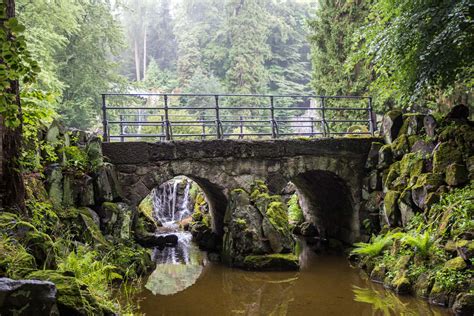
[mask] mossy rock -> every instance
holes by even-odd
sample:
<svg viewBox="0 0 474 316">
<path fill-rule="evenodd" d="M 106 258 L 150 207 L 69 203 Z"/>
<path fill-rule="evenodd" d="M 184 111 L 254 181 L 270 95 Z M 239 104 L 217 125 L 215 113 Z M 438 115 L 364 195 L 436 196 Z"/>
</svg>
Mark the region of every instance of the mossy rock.
<svg viewBox="0 0 474 316">
<path fill-rule="evenodd" d="M 474 315 L 474 293 L 469 293 L 463 292 L 465 293 L 459 293 L 456 297 L 455 301 L 452 307 L 452 311 L 457 315 Z"/>
<path fill-rule="evenodd" d="M 378 265 L 374 267 L 370 274 L 370 279 L 375 282 L 379 283 L 383 283 L 383 281 L 385 278 L 385 277 L 387 270 L 385 266 L 383 265 Z"/>
<path fill-rule="evenodd" d="M 401 128 L 403 124 L 402 112 L 398 110 L 394 110 L 387 112 L 384 116 L 382 120 L 383 134 L 386 144 L 391 144 L 394 139 L 398 136 Z"/>
<path fill-rule="evenodd" d="M 377 166 L 378 162 L 379 155 L 379 151 L 383 145 L 383 143 L 377 142 L 372 142 L 367 159 L 365 166 L 366 169 L 373 169 Z"/>
<path fill-rule="evenodd" d="M 433 173 L 444 173 L 449 165 L 455 163 L 463 163 L 463 158 L 462 153 L 458 147 L 453 145 L 452 143 L 444 142 L 445 143 L 440 143 L 437 147 L 434 152 L 433 161 Z"/>
<path fill-rule="evenodd" d="M 57 290 L 57 303 L 59 311 L 61 315 L 86 315 L 90 314 L 103 315 L 102 311 L 96 301 L 89 294 L 85 285 L 81 284 L 74 276 L 66 275 L 54 270 L 39 270 L 29 274 L 27 277 L 30 279 L 49 281 L 53 282 L 56 286 Z"/>
<path fill-rule="evenodd" d="M 443 268 L 448 270 L 452 270 L 461 271 L 466 269 L 467 268 L 467 264 L 463 258 L 461 257 L 457 257 L 449 260 L 445 263 Z"/>
<path fill-rule="evenodd" d="M 414 291 L 417 296 L 424 298 L 428 298 L 430 294 L 431 290 L 433 286 L 434 280 L 429 273 L 423 273 L 418 276 L 418 277 L 414 285 Z"/>
<path fill-rule="evenodd" d="M 445 180 L 448 185 L 453 186 L 458 186 L 466 183 L 469 179 L 469 174 L 465 164 L 454 163 L 449 165 L 446 169 L 446 175 Z"/>
<path fill-rule="evenodd" d="M 385 191 L 392 189 L 393 187 L 392 183 L 400 176 L 400 162 L 397 161 L 390 166 L 388 173 L 383 182 L 384 190 Z"/>
<path fill-rule="evenodd" d="M 399 158 L 403 156 L 405 154 L 409 152 L 411 147 L 407 135 L 403 134 L 399 136 L 398 136 L 396 140 L 392 143 L 392 149 L 393 155 L 395 158 Z"/>
<path fill-rule="evenodd" d="M 383 214 L 382 218 L 385 223 L 392 227 L 399 226 L 401 218 L 399 210 L 397 201 L 401 193 L 397 191 L 388 191 L 384 197 L 383 210 L 384 214 Z"/>
<path fill-rule="evenodd" d="M 299 263 L 297 255 L 291 254 L 279 254 L 257 255 L 252 255 L 246 256 L 243 263 L 245 268 L 250 270 L 267 271 L 274 271 L 295 270 L 299 270 Z"/>
<path fill-rule="evenodd" d="M 416 176 L 416 177 L 420 176 L 423 172 L 425 168 L 425 162 L 423 158 L 418 154 L 413 153 L 409 153 L 405 155 L 404 155 L 400 162 L 400 174 L 405 176 L 409 176 L 411 178 Z"/>
<path fill-rule="evenodd" d="M 423 123 L 424 115 L 419 113 L 405 113 L 407 114 L 403 114 L 403 124 L 401 128 L 399 133 L 402 134 L 411 135 L 415 135 L 419 133 L 423 127 Z"/>
<path fill-rule="evenodd" d="M 399 271 L 395 276 L 391 282 L 390 284 L 396 293 L 401 294 L 407 294 L 411 292 L 412 288 L 411 284 L 406 271 Z"/>
<path fill-rule="evenodd" d="M 392 164 L 393 160 L 393 154 L 392 149 L 390 145 L 385 145 L 380 148 L 378 155 L 378 160 L 377 169 L 384 169 L 388 167 Z"/>
</svg>

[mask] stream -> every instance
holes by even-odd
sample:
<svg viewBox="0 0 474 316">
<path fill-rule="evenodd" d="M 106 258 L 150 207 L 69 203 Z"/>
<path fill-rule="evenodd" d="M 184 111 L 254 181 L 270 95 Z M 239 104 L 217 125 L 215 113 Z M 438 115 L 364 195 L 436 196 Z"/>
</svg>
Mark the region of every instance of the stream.
<svg viewBox="0 0 474 316">
<path fill-rule="evenodd" d="M 166 228 L 178 236 L 179 240 L 177 247 L 154 251 L 153 258 L 157 264 L 156 268 L 148 278 L 138 297 L 141 312 L 147 315 L 450 315 L 450 310 L 428 304 L 426 301 L 409 296 L 399 296 L 370 281 L 363 271 L 351 267 L 345 256 L 325 255 L 318 255 L 308 247 L 304 247 L 300 255 L 301 271 L 291 272 L 253 272 L 230 268 L 219 263 L 209 262 L 206 253 L 201 251 L 192 241 L 190 232 L 180 231 L 175 222 L 191 214 L 187 202 L 187 195 L 179 202 L 176 185 L 167 185 L 164 189 L 160 187 L 155 193 L 154 206 L 160 206 L 157 216 Z M 184 192 L 189 195 L 189 187 Z"/>
</svg>

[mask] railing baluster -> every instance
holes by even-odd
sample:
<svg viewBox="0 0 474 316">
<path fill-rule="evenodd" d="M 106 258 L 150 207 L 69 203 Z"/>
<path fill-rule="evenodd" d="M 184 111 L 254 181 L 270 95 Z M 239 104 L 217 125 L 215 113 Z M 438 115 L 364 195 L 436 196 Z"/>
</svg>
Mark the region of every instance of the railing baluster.
<svg viewBox="0 0 474 316">
<path fill-rule="evenodd" d="M 201 113 L 200 118 L 200 119 L 202 126 L 202 135 L 201 139 L 203 139 L 204 140 L 206 136 L 206 129 L 203 115 Z"/>
<path fill-rule="evenodd" d="M 315 135 L 314 134 L 314 117 L 311 116 L 310 118 L 311 122 L 311 136 Z"/>
<path fill-rule="evenodd" d="M 375 126 L 373 118 L 372 100 L 372 97 L 369 97 L 368 100 L 368 109 L 369 127 L 369 132 L 370 132 L 372 136 L 374 136 Z"/>
<path fill-rule="evenodd" d="M 323 97 L 322 96 L 320 100 L 321 114 L 321 120 L 323 136 L 325 137 L 327 136 L 326 127 L 326 123 L 327 125 L 325 118 L 325 98 Z"/>
<path fill-rule="evenodd" d="M 240 130 L 239 139 L 243 139 L 243 126 L 244 128 L 243 122 L 243 118 L 244 117 L 240 116 Z"/>
<path fill-rule="evenodd" d="M 121 139 L 120 137 L 121 142 L 124 142 L 124 135 L 123 137 L 124 133 L 123 120 L 123 116 L 121 113 L 120 117 L 120 121 L 119 128 L 120 126 L 120 131 Z"/>
<path fill-rule="evenodd" d="M 274 109 L 274 97 L 272 96 L 270 96 L 270 102 L 271 120 L 271 124 L 272 138 L 277 138 L 277 134 L 275 118 Z"/>
<path fill-rule="evenodd" d="M 165 94 L 164 97 L 164 103 L 165 121 L 165 138 L 167 141 L 171 140 L 170 125 L 169 118 L 168 99 L 168 95 Z"/>
<path fill-rule="evenodd" d="M 161 142 L 162 140 L 163 142 L 163 138 L 165 134 L 165 129 L 164 116 L 162 115 L 160 116 L 161 120 L 161 136 L 159 137 Z"/>
<path fill-rule="evenodd" d="M 219 109 L 219 96 L 217 95 L 215 95 L 215 110 L 216 128 L 216 133 L 217 139 L 221 139 L 222 138 L 221 129 L 221 125 Z"/>
<path fill-rule="evenodd" d="M 102 94 L 102 105 L 103 123 L 103 140 L 104 142 L 108 142 L 109 141 L 108 136 L 108 131 L 107 114 L 106 99 L 106 95 L 104 94 Z"/>
</svg>

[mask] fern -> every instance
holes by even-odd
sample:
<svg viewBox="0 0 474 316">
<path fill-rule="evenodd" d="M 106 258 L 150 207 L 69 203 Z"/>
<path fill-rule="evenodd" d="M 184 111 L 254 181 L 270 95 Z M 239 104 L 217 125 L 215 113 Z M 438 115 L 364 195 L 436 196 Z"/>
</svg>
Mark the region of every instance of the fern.
<svg viewBox="0 0 474 316">
<path fill-rule="evenodd" d="M 369 243 L 364 243 L 362 242 L 354 244 L 356 248 L 352 250 L 352 253 L 365 256 L 373 257 L 377 256 L 387 247 L 391 245 L 394 239 L 398 239 L 402 237 L 402 233 L 389 233 L 386 235 L 372 236 L 372 241 Z"/>
<path fill-rule="evenodd" d="M 425 258 L 429 255 L 431 249 L 435 242 L 435 239 L 430 235 L 432 235 L 430 231 L 426 231 L 422 234 L 417 233 L 410 235 L 405 233 L 402 239 L 402 243 L 411 246 L 414 250 L 418 254 Z"/>
</svg>

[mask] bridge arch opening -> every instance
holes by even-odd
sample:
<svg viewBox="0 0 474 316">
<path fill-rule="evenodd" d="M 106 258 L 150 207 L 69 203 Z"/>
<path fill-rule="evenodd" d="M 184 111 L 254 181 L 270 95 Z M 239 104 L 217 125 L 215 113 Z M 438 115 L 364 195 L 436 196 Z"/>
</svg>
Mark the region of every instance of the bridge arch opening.
<svg viewBox="0 0 474 316">
<path fill-rule="evenodd" d="M 353 206 L 350 191 L 345 181 L 334 173 L 329 171 L 316 170 L 301 173 L 292 178 L 291 182 L 295 184 L 299 195 L 300 204 L 306 221 L 310 222 L 316 226 L 322 238 L 331 239 L 335 239 L 350 245 L 353 241 L 353 231 L 352 227 L 353 217 Z"/>
<path fill-rule="evenodd" d="M 220 237 L 223 233 L 223 220 L 227 204 L 227 199 L 220 187 L 206 179 L 198 177 L 185 175 L 179 175 L 157 184 L 140 204 L 148 204 L 145 208 L 153 208 L 153 214 L 159 225 L 163 227 L 163 223 L 171 224 L 173 221 L 175 225 L 187 227 L 193 214 L 197 212 L 210 216 L 209 224 L 213 232 Z"/>
</svg>

